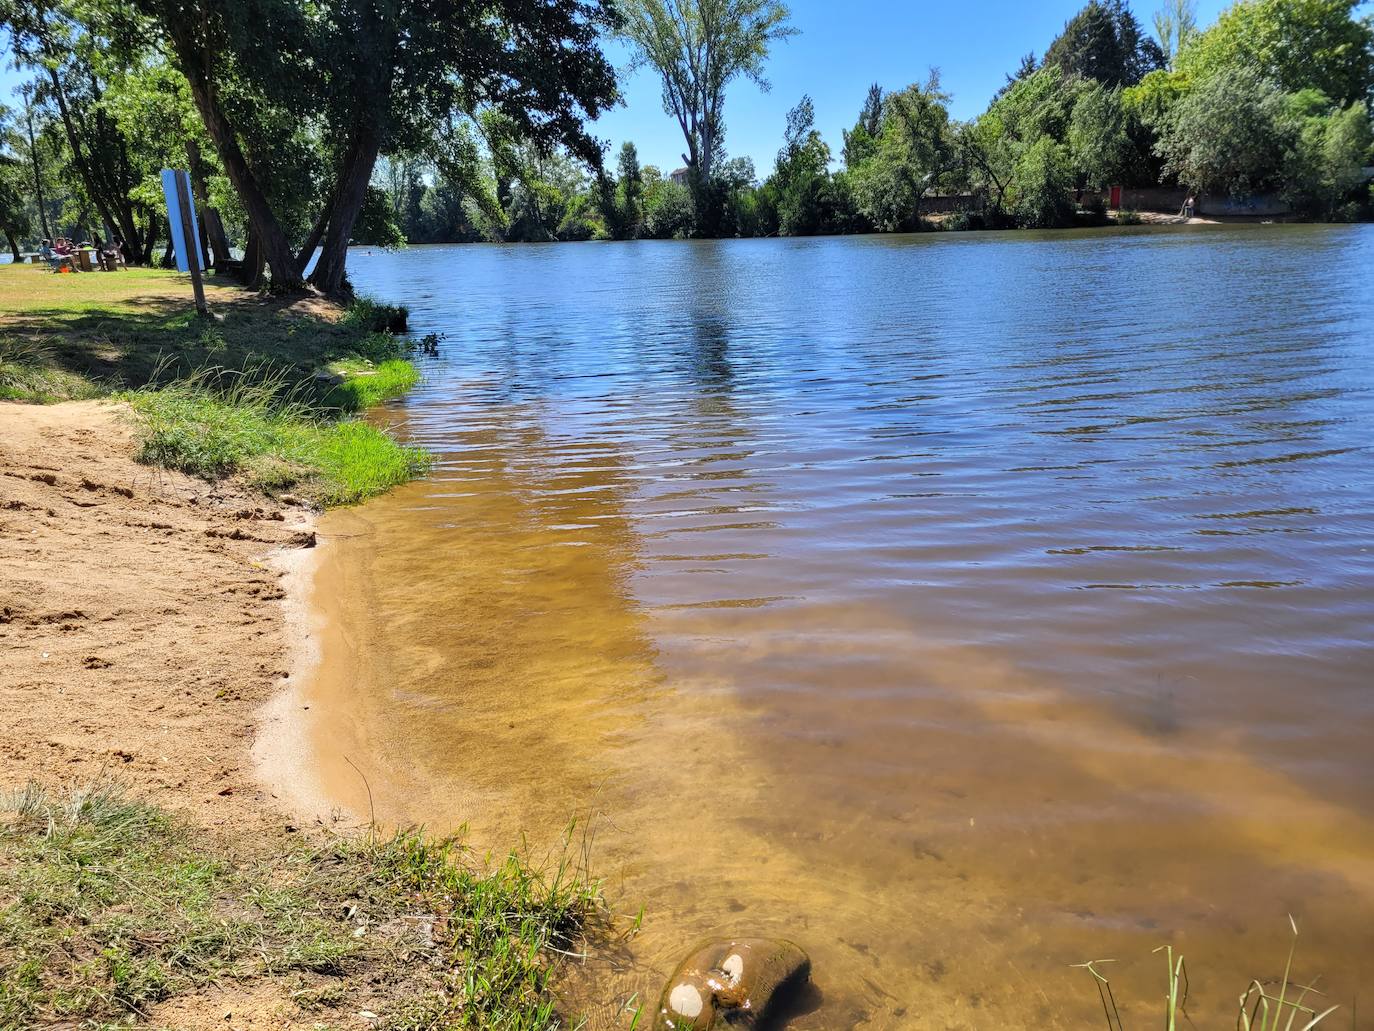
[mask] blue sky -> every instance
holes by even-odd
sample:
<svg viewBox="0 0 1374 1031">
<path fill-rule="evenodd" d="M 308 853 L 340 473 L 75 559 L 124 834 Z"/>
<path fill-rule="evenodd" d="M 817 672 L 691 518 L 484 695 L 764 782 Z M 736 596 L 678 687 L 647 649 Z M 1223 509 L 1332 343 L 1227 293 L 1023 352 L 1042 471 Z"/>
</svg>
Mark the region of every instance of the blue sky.
<svg viewBox="0 0 1374 1031">
<path fill-rule="evenodd" d="M 776 46 L 767 71 L 773 88 L 766 94 L 749 82 L 735 82 L 726 95 L 727 153 L 752 158 L 761 176 L 769 171 L 780 145 L 786 111 L 808 92 L 815 103 L 817 126 L 838 156 L 842 129 L 852 126 L 869 84 L 875 81 L 892 90 L 924 78 L 930 65 L 940 67 L 945 88 L 953 93 L 952 113 L 961 119 L 977 115 L 1027 50 L 1040 54 L 1084 0 L 968 0 L 956 4 L 891 0 L 790 0 L 792 22 L 801 34 Z M 617 149 L 626 138 L 636 142 L 642 163 L 659 165 L 665 172 L 680 166 L 683 143 L 675 122 L 663 112 L 659 83 L 647 68 L 622 78 L 626 104 L 602 116 L 594 131 Z M 1208 25 L 1226 4 L 1221 0 L 1199 0 L 1199 22 Z M 1148 31 L 1157 0 L 1137 0 L 1135 12 Z M 6 67 L 0 74 L 0 99 L 7 99 L 19 75 Z M 608 49 L 620 68 L 629 56 L 616 45 Z"/>
</svg>

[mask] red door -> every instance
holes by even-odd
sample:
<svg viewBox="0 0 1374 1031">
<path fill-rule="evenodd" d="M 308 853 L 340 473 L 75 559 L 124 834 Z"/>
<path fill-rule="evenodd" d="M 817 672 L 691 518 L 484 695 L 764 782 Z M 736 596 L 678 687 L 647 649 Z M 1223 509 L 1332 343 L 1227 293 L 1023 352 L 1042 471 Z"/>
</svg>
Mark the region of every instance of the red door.
<svg viewBox="0 0 1374 1031">
<path fill-rule="evenodd" d="M 1120 210 L 1121 206 L 1122 187 L 1113 185 L 1110 189 L 1110 207 L 1116 210 Z"/>
</svg>

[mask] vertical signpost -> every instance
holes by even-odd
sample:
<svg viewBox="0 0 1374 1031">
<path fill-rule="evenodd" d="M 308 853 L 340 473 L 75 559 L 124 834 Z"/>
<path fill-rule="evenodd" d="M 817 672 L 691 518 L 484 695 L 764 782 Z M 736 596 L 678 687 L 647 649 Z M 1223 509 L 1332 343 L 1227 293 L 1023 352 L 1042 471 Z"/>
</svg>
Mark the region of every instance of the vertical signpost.
<svg viewBox="0 0 1374 1031">
<path fill-rule="evenodd" d="M 169 231 L 178 270 L 191 276 L 197 311 L 201 316 L 209 314 L 204 292 L 202 274 L 204 259 L 200 249 L 199 229 L 191 193 L 188 172 L 163 168 L 161 175 L 167 208 Z"/>
</svg>

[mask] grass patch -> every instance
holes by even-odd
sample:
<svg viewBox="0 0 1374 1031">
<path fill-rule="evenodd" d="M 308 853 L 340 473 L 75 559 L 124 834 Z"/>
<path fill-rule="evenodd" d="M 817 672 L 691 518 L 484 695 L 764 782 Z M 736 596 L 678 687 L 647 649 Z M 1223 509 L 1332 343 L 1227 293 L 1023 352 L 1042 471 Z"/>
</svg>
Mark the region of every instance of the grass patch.
<svg viewBox="0 0 1374 1031">
<path fill-rule="evenodd" d="M 97 397 L 100 391 L 84 377 L 60 368 L 52 361 L 52 350 L 41 342 L 11 339 L 0 337 L 0 400 L 14 400 L 35 403 L 54 403 L 61 400 Z"/>
<path fill-rule="evenodd" d="M 395 358 L 375 363 L 365 358 L 348 358 L 331 363 L 329 370 L 341 378 L 325 396 L 324 403 L 346 412 L 354 412 L 404 394 L 420 380 L 419 371 L 411 361 Z"/>
<path fill-rule="evenodd" d="M 141 460 L 212 478 L 241 474 L 252 485 L 270 492 L 297 491 L 324 505 L 348 504 L 381 493 L 425 471 L 429 458 L 420 451 L 400 446 L 383 431 L 345 417 L 405 392 L 419 380 L 419 371 L 408 358 L 413 344 L 386 331 L 404 323 L 406 310 L 362 298 L 345 310 L 315 297 L 271 299 L 207 280 L 213 321 L 195 316 L 188 276 L 143 268 L 116 273 L 55 276 L 37 266 L 4 266 L 0 276 L 0 399 L 42 403 L 115 395 L 131 403 L 142 424 Z"/>
<path fill-rule="evenodd" d="M 337 421 L 307 401 L 293 400 L 279 373 L 206 370 L 193 377 L 176 380 L 162 387 L 124 393 L 142 426 L 139 460 L 213 479 L 239 474 L 251 485 L 272 495 L 295 490 L 321 505 L 350 504 L 380 494 L 425 472 L 430 457 L 418 449 L 403 447 L 381 429 L 353 420 Z"/>
<path fill-rule="evenodd" d="M 241 863 L 169 814 L 107 786 L 53 796 L 33 785 L 0 803 L 0 1027 L 125 1024 L 145 1020 L 156 1003 L 214 984 L 224 987 L 262 977 L 277 978 L 302 1012 L 339 1009 L 339 1017 L 363 1003 L 382 1014 L 389 1028 L 436 1027 L 546 1031 L 563 1026 L 549 995 L 549 980 L 562 955 L 576 950 L 588 926 L 603 911 L 599 891 L 569 847 L 558 860 L 539 867 L 517 854 L 494 866 L 478 860 L 455 840 L 430 840 L 415 832 L 316 842 L 286 841 L 269 861 Z"/>
</svg>

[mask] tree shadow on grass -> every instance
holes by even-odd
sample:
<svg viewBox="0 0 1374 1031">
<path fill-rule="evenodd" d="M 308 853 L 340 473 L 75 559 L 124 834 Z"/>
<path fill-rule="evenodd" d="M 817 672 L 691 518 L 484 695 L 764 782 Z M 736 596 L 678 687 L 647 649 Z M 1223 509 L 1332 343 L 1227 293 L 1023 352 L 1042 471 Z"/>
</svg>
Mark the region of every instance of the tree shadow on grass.
<svg viewBox="0 0 1374 1031">
<path fill-rule="evenodd" d="M 23 339 L 41 351 L 43 363 L 113 389 L 138 387 L 185 377 L 205 368 L 272 370 L 292 382 L 302 381 L 332 360 L 364 352 L 365 330 L 330 317 L 326 305 L 313 298 L 290 300 L 264 299 L 207 284 L 213 316 L 201 319 L 184 299 L 168 297 L 141 298 L 135 308 L 120 302 L 85 304 L 78 308 L 41 308 L 15 313 L 0 320 L 0 336 Z"/>
</svg>

